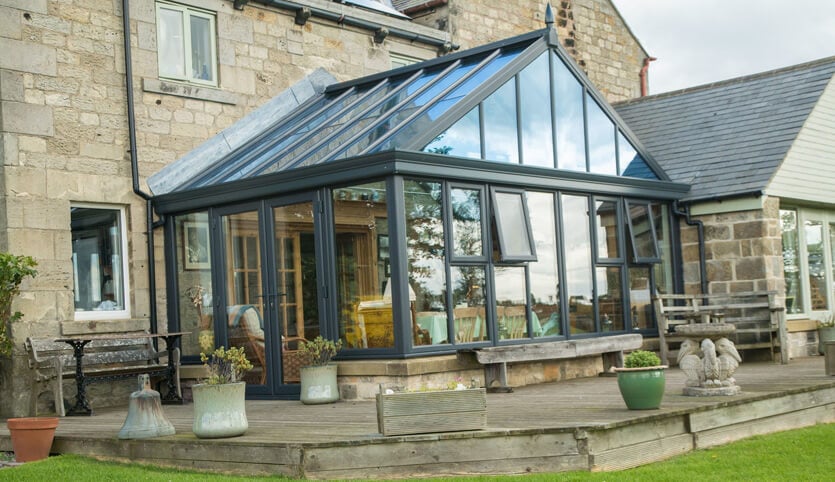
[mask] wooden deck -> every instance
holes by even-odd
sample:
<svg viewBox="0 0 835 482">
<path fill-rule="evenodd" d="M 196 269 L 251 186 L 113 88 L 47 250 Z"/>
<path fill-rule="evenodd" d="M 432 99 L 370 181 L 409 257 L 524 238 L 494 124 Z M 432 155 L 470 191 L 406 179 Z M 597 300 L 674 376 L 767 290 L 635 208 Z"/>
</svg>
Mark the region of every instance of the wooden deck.
<svg viewBox="0 0 835 482">
<path fill-rule="evenodd" d="M 404 478 L 461 474 L 505 474 L 578 470 L 613 470 L 641 465 L 696 449 L 722 444 L 753 435 L 835 421 L 835 377 L 825 376 L 823 356 L 792 360 L 788 365 L 765 363 L 743 364 L 735 375 L 743 393 L 732 397 L 686 397 L 681 394 L 685 378 L 679 369 L 668 369 L 665 398 L 660 410 L 628 411 L 620 398 L 615 377 L 590 378 L 518 388 L 512 393 L 488 394 L 488 427 L 487 431 L 384 437 L 377 432 L 375 404 L 370 401 L 351 401 L 308 406 L 292 401 L 247 401 L 250 428 L 243 437 L 200 441 L 191 433 L 192 405 L 163 407 L 177 431 L 177 435 L 145 440 L 119 441 L 116 437 L 126 416 L 126 408 L 96 410 L 92 417 L 62 417 L 52 451 L 213 471 L 226 471 L 247 474 L 277 474 L 314 479 Z M 12 450 L 4 423 L 0 429 L 0 450 Z"/>
</svg>

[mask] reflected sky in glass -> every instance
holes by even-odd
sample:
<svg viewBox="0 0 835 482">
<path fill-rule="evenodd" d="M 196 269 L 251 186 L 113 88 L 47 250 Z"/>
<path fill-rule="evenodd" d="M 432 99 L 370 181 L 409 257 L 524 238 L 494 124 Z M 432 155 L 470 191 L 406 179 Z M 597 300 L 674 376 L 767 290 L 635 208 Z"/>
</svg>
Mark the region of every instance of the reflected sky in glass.
<svg viewBox="0 0 835 482">
<path fill-rule="evenodd" d="M 559 335 L 562 331 L 559 316 L 559 286 L 554 204 L 554 195 L 550 193 L 534 192 L 526 193 L 537 256 L 537 261 L 529 263 L 530 288 L 532 307 L 542 325 L 543 330 L 537 335 L 546 336 Z"/>
<path fill-rule="evenodd" d="M 520 89 L 521 133 L 522 152 L 523 164 L 547 167 L 554 167 L 554 157 L 552 129 L 548 52 L 545 52 L 519 73 Z"/>
<path fill-rule="evenodd" d="M 477 105 L 460 120 L 452 126 L 444 133 L 439 136 L 423 149 L 426 152 L 478 159 L 481 158 L 480 132 L 479 121 L 479 110 Z"/>
<path fill-rule="evenodd" d="M 557 156 L 558 168 L 577 171 L 586 171 L 583 107 L 583 87 L 556 54 L 553 54 L 554 74 L 556 97 L 555 101 L 557 116 L 556 120 L 557 138 Z"/>
<path fill-rule="evenodd" d="M 482 229 L 481 190 L 474 189 L 452 188 L 450 192 L 453 223 L 452 222 L 454 254 L 458 256 L 481 256 L 483 252 Z"/>
<path fill-rule="evenodd" d="M 597 258 L 620 258 L 618 247 L 619 245 L 619 225 L 617 218 L 617 208 L 614 201 L 595 201 L 597 248 Z"/>
<path fill-rule="evenodd" d="M 487 98 L 483 101 L 485 159 L 493 161 L 514 163 L 518 163 L 518 147 L 516 113 L 516 95 L 515 78 L 512 78 Z"/>
<path fill-rule="evenodd" d="M 577 333 L 588 332 L 594 330 L 592 299 L 592 272 L 591 245 L 589 229 L 588 198 L 584 196 L 570 195 L 561 195 L 562 206 L 564 247 L 566 268 L 566 282 L 569 305 L 571 333 Z"/>
<path fill-rule="evenodd" d="M 617 169 L 615 147 L 615 129 L 614 124 L 592 97 L 586 92 L 586 104 L 588 120 L 588 133 L 590 168 L 590 172 L 601 174 L 617 175 Z"/>
</svg>

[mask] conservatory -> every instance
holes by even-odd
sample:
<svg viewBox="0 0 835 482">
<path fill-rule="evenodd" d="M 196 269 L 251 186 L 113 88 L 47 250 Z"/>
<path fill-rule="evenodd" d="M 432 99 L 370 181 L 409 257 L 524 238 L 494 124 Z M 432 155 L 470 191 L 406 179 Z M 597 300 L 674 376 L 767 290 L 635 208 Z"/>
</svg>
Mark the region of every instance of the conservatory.
<svg viewBox="0 0 835 482">
<path fill-rule="evenodd" d="M 165 218 L 169 329 L 191 331 L 182 344 L 186 360 L 198 361 L 198 352 L 217 346 L 244 346 L 255 367 L 248 382 L 249 396 L 283 398 L 298 397 L 298 367 L 293 355 L 299 340 L 321 336 L 344 341 L 340 360 L 408 359 L 444 355 L 488 346 L 654 332 L 651 297 L 656 291 L 671 292 L 676 281 L 672 202 L 686 194 L 688 186 L 671 182 L 556 41 L 555 30 L 548 29 L 349 82 L 333 84 L 266 126 L 249 141 L 190 177 L 160 172 L 173 187 L 155 196 L 155 207 Z"/>
</svg>

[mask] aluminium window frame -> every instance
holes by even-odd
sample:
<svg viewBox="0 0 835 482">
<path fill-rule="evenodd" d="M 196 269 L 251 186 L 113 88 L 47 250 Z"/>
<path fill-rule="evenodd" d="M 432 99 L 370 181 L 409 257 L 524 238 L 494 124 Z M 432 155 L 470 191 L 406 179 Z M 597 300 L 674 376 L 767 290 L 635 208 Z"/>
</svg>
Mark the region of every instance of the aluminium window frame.
<svg viewBox="0 0 835 482">
<path fill-rule="evenodd" d="M 533 236 L 525 193 L 525 189 L 519 189 L 494 186 L 490 188 L 491 206 L 491 214 L 496 226 L 496 234 L 499 247 L 499 263 L 515 263 L 529 261 L 537 261 L 535 242 Z M 498 194 L 508 194 L 518 196 L 520 201 L 519 206 L 522 212 L 514 214 L 521 216 L 525 229 L 525 233 L 527 240 L 528 249 L 528 254 L 507 253 L 507 244 L 509 240 L 505 231 L 506 226 L 503 224 L 501 210 L 497 197 Z M 511 216 L 515 213 L 509 213 Z"/>
<path fill-rule="evenodd" d="M 161 79 L 169 80 L 211 87 L 219 87 L 219 77 L 217 35 L 217 17 L 216 13 L 181 4 L 157 0 L 155 4 L 155 18 L 157 29 L 156 37 L 157 47 L 158 74 Z M 159 30 L 160 12 L 162 8 L 183 13 L 183 47 L 185 76 L 163 75 L 161 67 L 163 59 L 159 52 L 162 41 Z M 193 77 L 191 73 L 193 68 L 192 64 L 191 25 L 190 18 L 194 16 L 209 20 L 209 25 L 211 68 L 211 80 L 205 80 Z"/>
<path fill-rule="evenodd" d="M 627 261 L 633 264 L 658 264 L 662 262 L 656 234 L 657 232 L 654 224 L 653 213 L 651 207 L 653 203 L 651 201 L 631 199 L 626 198 L 624 201 L 624 216 L 626 219 L 629 232 L 629 238 L 632 258 Z M 638 252 L 638 246 L 636 242 L 636 233 L 631 214 L 631 206 L 643 206 L 646 211 L 648 231 L 651 236 L 651 240 L 650 247 L 653 252 L 654 256 L 641 256 Z"/>
</svg>

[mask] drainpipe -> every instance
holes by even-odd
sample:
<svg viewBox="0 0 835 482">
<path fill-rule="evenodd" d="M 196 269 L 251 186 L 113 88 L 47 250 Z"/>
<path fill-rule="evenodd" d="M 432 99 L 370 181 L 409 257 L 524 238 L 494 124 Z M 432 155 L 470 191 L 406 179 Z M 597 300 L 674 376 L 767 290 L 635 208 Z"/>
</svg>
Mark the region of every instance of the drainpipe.
<svg viewBox="0 0 835 482">
<path fill-rule="evenodd" d="M 640 93 L 641 97 L 648 96 L 648 81 L 647 76 L 650 62 L 657 60 L 657 58 L 653 57 L 646 57 L 643 61 L 643 65 L 641 69 L 639 74 L 640 82 Z"/>
<path fill-rule="evenodd" d="M 127 112 L 128 120 L 129 150 L 131 165 L 133 192 L 146 201 L 146 218 L 148 251 L 147 255 L 148 259 L 149 313 L 150 328 L 152 333 L 158 333 L 156 295 L 154 243 L 154 230 L 152 196 L 142 191 L 140 187 L 137 150 L 133 84 L 130 36 L 129 0 L 122 0 L 124 49 Z"/>
<path fill-rule="evenodd" d="M 679 209 L 678 201 L 673 202 L 672 210 L 673 214 L 679 217 L 684 217 L 686 224 L 690 226 L 695 226 L 697 229 L 699 256 L 700 278 L 700 284 L 701 294 L 708 294 L 706 264 L 706 258 L 704 242 L 704 226 L 702 221 L 691 219 L 690 207 L 686 206 L 684 210 Z"/>
</svg>

